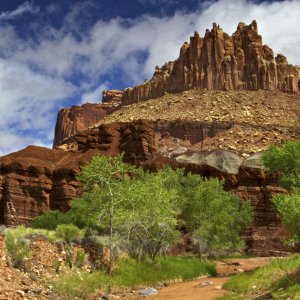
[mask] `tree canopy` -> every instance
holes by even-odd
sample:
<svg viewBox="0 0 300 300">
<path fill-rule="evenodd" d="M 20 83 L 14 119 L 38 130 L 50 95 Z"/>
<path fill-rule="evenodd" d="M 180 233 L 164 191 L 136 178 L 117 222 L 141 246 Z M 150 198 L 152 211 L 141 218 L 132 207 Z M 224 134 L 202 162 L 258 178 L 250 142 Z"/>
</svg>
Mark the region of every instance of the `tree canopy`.
<svg viewBox="0 0 300 300">
<path fill-rule="evenodd" d="M 284 186 L 289 190 L 289 193 L 283 194 L 278 194 L 274 195 L 272 200 L 285 225 L 289 232 L 289 242 L 291 243 L 300 242 L 300 170 L 300 140 L 290 141 L 281 146 L 270 146 L 262 158 L 264 165 L 271 171 L 280 173 L 280 180 Z"/>
<path fill-rule="evenodd" d="M 295 141 L 287 141 L 284 145 L 280 146 L 271 145 L 268 150 L 264 153 L 262 157 L 262 161 L 269 171 L 274 172 L 280 172 L 280 179 L 284 186 L 291 189 L 294 185 L 299 187 L 300 183 L 300 140 Z"/>
<path fill-rule="evenodd" d="M 45 220 L 52 227 L 60 223 L 73 223 L 80 227 L 91 228 L 103 237 L 103 246 L 108 248 L 110 256 L 106 272 L 111 273 L 114 261 L 119 251 L 124 249 L 130 255 L 138 260 L 149 258 L 153 261 L 158 254 L 165 253 L 169 246 L 174 245 L 180 236 L 180 231 L 184 226 L 190 230 L 199 255 L 207 254 L 211 255 L 226 251 L 231 251 L 242 248 L 243 244 L 240 235 L 245 226 L 251 222 L 252 212 L 249 202 L 241 202 L 237 196 L 232 193 L 224 191 L 222 182 L 215 178 L 205 179 L 196 174 L 187 174 L 181 169 L 174 171 L 169 166 L 154 173 L 145 171 L 135 166 L 124 163 L 122 155 L 115 157 L 95 156 L 89 164 L 83 167 L 79 178 L 83 184 L 83 193 L 81 197 L 73 200 L 70 210 L 64 216 L 56 211 L 34 219 L 33 225 L 41 226 Z"/>
</svg>

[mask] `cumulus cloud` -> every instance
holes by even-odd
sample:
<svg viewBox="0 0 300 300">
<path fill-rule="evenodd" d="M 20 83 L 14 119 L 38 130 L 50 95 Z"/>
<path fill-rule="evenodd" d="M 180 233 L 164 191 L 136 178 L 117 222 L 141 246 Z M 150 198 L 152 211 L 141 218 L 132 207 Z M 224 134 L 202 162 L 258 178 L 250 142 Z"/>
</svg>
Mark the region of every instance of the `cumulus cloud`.
<svg viewBox="0 0 300 300">
<path fill-rule="evenodd" d="M 8 151 L 14 151 L 21 148 L 30 143 L 49 146 L 49 136 L 53 136 L 53 125 L 55 112 L 59 106 L 59 102 L 67 95 L 71 95 L 75 90 L 73 85 L 61 79 L 55 79 L 33 71 L 25 65 L 20 64 L 10 61 L 0 59 L 0 89 L 1 93 L 0 98 L 1 107 L 0 114 L 0 122 L 1 134 L 0 151 L 5 153 L 4 148 Z"/>
<path fill-rule="evenodd" d="M 256 19 L 265 43 L 272 47 L 275 53 L 284 53 L 292 64 L 300 64 L 300 37 L 298 31 L 300 24 L 299 14 L 300 8 L 300 0 L 295 0 L 276 2 L 263 2 L 259 4 L 245 0 L 221 0 L 217 1 L 207 1 L 200 5 L 198 10 L 191 12 L 176 12 L 173 16 L 158 17 L 146 15 L 130 20 L 115 18 L 107 21 L 99 20 L 83 30 L 76 22 L 79 10 L 92 8 L 91 2 L 75 4 L 70 12 L 66 15 L 61 28 L 54 28 L 48 24 L 40 25 L 34 41 L 30 39 L 24 40 L 13 27 L 0 23 L 0 101 L 1 105 L 0 116 L 0 125 L 3 132 L 8 132 L 6 152 L 19 148 L 29 141 L 37 141 L 46 145 L 51 144 L 52 135 L 56 110 L 65 104 L 64 100 L 73 99 L 73 104 L 99 101 L 102 90 L 106 88 L 118 88 L 114 83 L 130 86 L 152 76 L 155 66 L 177 58 L 180 47 L 196 29 L 203 36 L 206 28 L 211 28 L 212 21 L 219 23 L 224 30 L 230 34 L 235 31 L 237 24 L 241 21 L 248 23 Z M 35 12 L 36 10 L 30 2 L 26 2 L 14 12 L 1 12 L 0 19 L 13 15 L 17 16 L 25 12 Z M 28 135 L 20 134 L 21 130 L 27 130 Z M 0 147 L 3 154 L 3 138 Z"/>
<path fill-rule="evenodd" d="M 81 103 L 79 104 L 90 103 L 97 103 L 101 102 L 102 98 L 102 92 L 105 90 L 109 89 L 109 83 L 104 83 L 97 87 L 96 89 L 89 92 L 84 93 L 81 98 Z"/>
<path fill-rule="evenodd" d="M 26 13 L 30 13 L 35 14 L 39 12 L 39 8 L 36 6 L 34 6 L 32 2 L 26 1 L 15 9 L 16 10 L 1 12 L 0 15 L 0 21 L 3 20 L 8 20 L 13 19 L 22 15 Z"/>
</svg>

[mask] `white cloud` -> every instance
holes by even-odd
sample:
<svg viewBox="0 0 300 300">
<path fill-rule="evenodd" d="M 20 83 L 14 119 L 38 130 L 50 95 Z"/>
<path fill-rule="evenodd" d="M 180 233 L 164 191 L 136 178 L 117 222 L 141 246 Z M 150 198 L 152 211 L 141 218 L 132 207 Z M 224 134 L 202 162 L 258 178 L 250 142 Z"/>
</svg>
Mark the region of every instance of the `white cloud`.
<svg viewBox="0 0 300 300">
<path fill-rule="evenodd" d="M 29 145 L 35 145 L 44 147 L 48 147 L 48 148 L 52 146 L 52 144 L 45 144 L 41 139 L 37 139 L 37 138 L 31 135 L 26 136 L 22 135 L 19 135 L 15 132 L 9 132 L 0 130 L 0 137 L 1 135 L 0 144 L 0 156 L 2 156 L 8 153 L 14 152 L 21 149 L 26 147 Z"/>
<path fill-rule="evenodd" d="M 26 66 L 10 61 L 0 59 L 0 108 L 0 125 L 1 131 L 7 134 L 1 134 L 0 151 L 4 153 L 4 148 L 10 151 L 14 151 L 24 146 L 29 142 L 37 142 L 40 144 L 48 144 L 47 139 L 49 135 L 53 136 L 53 116 L 60 102 L 67 95 L 71 95 L 75 88 L 70 84 L 61 79 L 55 79 L 32 71 Z M 37 138 L 37 136 L 44 137 L 44 142 Z M 35 130 L 35 134 L 31 131 Z"/>
<path fill-rule="evenodd" d="M 74 5 L 73 10 L 66 16 L 64 25 L 59 30 L 48 25 L 40 26 L 36 36 L 37 41 L 21 39 L 13 27 L 0 24 L 0 106 L 0 124 L 2 132 L 9 132 L 10 136 L 4 138 L 9 141 L 13 140 L 13 135 L 18 138 L 13 142 L 7 142 L 7 152 L 23 146 L 24 142 L 19 133 L 21 129 L 31 131 L 30 141 L 39 140 L 44 133 L 42 143 L 49 144 L 55 124 L 51 123 L 55 117 L 54 109 L 61 105 L 74 94 L 78 95 L 78 103 L 100 101 L 99 95 L 104 88 L 118 88 L 107 81 L 115 76 L 118 81 L 129 86 L 152 76 L 155 66 L 177 58 L 180 47 L 196 29 L 203 36 L 206 28 L 211 28 L 212 22 L 218 22 L 227 33 L 232 34 L 240 21 L 250 23 L 253 19 L 257 19 L 259 30 L 265 43 L 274 49 L 274 53 L 284 53 L 292 64 L 300 64 L 300 37 L 299 33 L 300 23 L 299 13 L 300 9 L 300 0 L 273 2 L 265 2 L 258 4 L 244 0 L 220 0 L 218 1 L 207 1 L 200 5 L 198 11 L 190 12 L 177 12 L 173 16 L 161 18 L 145 15 L 133 20 L 124 20 L 117 18 L 106 21 L 100 20 L 85 31 L 76 23 L 78 11 L 90 7 L 91 3 L 85 2 L 79 6 Z M 27 12 L 35 12 L 36 8 L 30 2 L 26 2 L 14 12 L 1 12 L 0 18 L 9 18 Z M 75 73 L 77 78 L 76 87 L 70 82 Z M 0 147 L 3 154 L 3 138 Z"/>
<path fill-rule="evenodd" d="M 0 13 L 0 21 L 3 20 L 8 20 L 13 19 L 22 15 L 26 13 L 30 13 L 35 14 L 39 12 L 39 8 L 36 6 L 34 6 L 32 2 L 26 1 L 15 9 L 16 10 L 11 11 L 7 11 L 3 12 Z"/>
<path fill-rule="evenodd" d="M 103 84 L 102 84 L 97 88 L 91 91 L 84 93 L 81 98 L 81 103 L 79 104 L 90 103 L 98 103 L 102 101 L 102 92 L 105 90 L 109 89 L 109 83 L 105 83 Z"/>
</svg>

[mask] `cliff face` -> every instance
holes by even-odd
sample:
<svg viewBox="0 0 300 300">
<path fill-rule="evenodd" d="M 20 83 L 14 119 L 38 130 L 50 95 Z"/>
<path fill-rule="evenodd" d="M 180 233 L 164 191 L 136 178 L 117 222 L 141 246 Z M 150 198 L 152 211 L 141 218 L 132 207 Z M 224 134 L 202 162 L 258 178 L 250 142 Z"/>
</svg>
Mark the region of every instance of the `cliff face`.
<svg viewBox="0 0 300 300">
<path fill-rule="evenodd" d="M 142 84 L 124 91 L 123 103 L 127 104 L 159 97 L 169 93 L 175 93 L 194 88 L 213 90 L 280 90 L 286 92 L 299 92 L 299 73 L 296 67 L 288 64 L 286 57 L 279 53 L 274 60 L 274 54 L 272 49 L 262 43 L 262 38 L 258 33 L 256 21 L 254 21 L 249 25 L 239 24 L 235 33 L 231 36 L 223 32 L 221 28 L 213 23 L 213 29 L 206 31 L 204 38 L 201 38 L 197 32 L 190 39 L 190 43 L 184 43 L 180 50 L 179 58 L 175 61 L 166 63 L 162 68 L 157 67 L 152 78 Z"/>
<path fill-rule="evenodd" d="M 65 211 L 70 207 L 70 201 L 81 192 L 81 185 L 77 178 L 80 171 L 80 167 L 88 162 L 94 156 L 98 154 L 113 156 L 123 152 L 127 161 L 135 163 L 140 163 L 155 155 L 154 139 L 153 130 L 145 123 L 136 122 L 136 124 L 124 123 L 126 124 L 119 123 L 103 127 L 98 131 L 91 131 L 88 135 L 81 133 L 75 136 L 79 144 L 79 151 L 50 150 L 46 148 L 30 146 L 18 152 L 7 155 L 0 158 L 0 224 L 12 225 L 25 224 L 30 222 L 32 218 L 50 209 Z"/>
<path fill-rule="evenodd" d="M 123 91 L 114 90 L 109 91 L 104 91 L 102 95 L 102 104 L 86 103 L 81 106 L 73 106 L 70 108 L 66 108 L 62 109 L 58 112 L 56 124 L 55 129 L 55 135 L 53 145 L 55 147 L 61 143 L 64 139 L 72 135 L 93 125 L 97 122 L 101 120 L 119 108 L 123 94 Z"/>
<path fill-rule="evenodd" d="M 53 150 L 32 146 L 18 152 L 0 158 L 0 223 L 8 225 L 26 224 L 34 217 L 50 209 L 67 210 L 72 199 L 81 193 L 81 185 L 77 178 L 81 166 L 85 164 L 96 154 L 113 156 L 123 152 L 125 161 L 143 166 L 146 169 L 154 170 L 166 165 L 176 168 L 181 167 L 191 172 L 205 176 L 215 176 L 225 181 L 226 189 L 235 192 L 243 199 L 249 199 L 254 209 L 255 216 L 253 226 L 245 232 L 245 239 L 252 253 L 264 255 L 275 255 L 292 250 L 282 244 L 286 234 L 281 222 L 272 208 L 271 195 L 276 192 L 285 192 L 278 185 L 277 178 L 270 174 L 266 173 L 255 155 L 245 159 L 232 152 L 220 150 L 212 151 L 202 151 L 192 146 L 200 142 L 230 130 L 230 126 L 214 126 L 210 124 L 192 124 L 181 122 L 168 123 L 164 122 L 132 121 L 134 122 L 107 124 L 81 132 L 72 137 L 68 142 L 73 145 L 73 151 Z"/>
<path fill-rule="evenodd" d="M 102 104 L 86 104 L 61 110 L 58 114 L 55 132 L 54 150 L 31 146 L 21 151 L 0 157 L 0 224 L 13 225 L 29 223 L 32 218 L 50 209 L 65 211 L 70 207 L 70 201 L 81 193 L 81 184 L 77 178 L 81 167 L 97 154 L 113 156 L 123 152 L 125 161 L 139 165 L 146 169 L 155 170 L 165 165 L 184 168 L 188 171 L 208 177 L 213 176 L 224 180 L 226 189 L 238 194 L 242 200 L 250 199 L 254 212 L 254 224 L 244 234 L 250 251 L 256 254 L 269 255 L 291 251 L 283 243 L 286 233 L 272 206 L 270 199 L 274 193 L 285 192 L 278 184 L 277 178 L 264 170 L 258 159 L 259 153 L 271 144 L 281 144 L 287 140 L 300 139 L 300 117 L 299 70 L 288 64 L 284 55 L 279 55 L 275 58 L 271 49 L 263 44 L 255 21 L 248 26 L 240 23 L 235 33 L 229 37 L 217 24 L 201 38 L 197 32 L 191 39 L 190 44 L 186 43 L 182 46 L 178 60 L 168 63 L 161 68 L 157 68 L 152 79 L 139 86 L 123 91 L 104 91 Z"/>
<path fill-rule="evenodd" d="M 262 38 L 258 33 L 256 20 L 249 25 L 239 24 L 235 33 L 231 37 L 214 23 L 211 31 L 207 30 L 203 38 L 196 32 L 190 39 L 190 43 L 184 43 L 180 50 L 179 58 L 173 62 L 169 62 L 160 68 L 156 67 L 153 77 L 142 84 L 122 91 L 116 90 L 104 91 L 102 97 L 102 104 L 86 104 L 61 110 L 58 114 L 57 118 L 53 148 L 57 146 L 66 138 L 97 123 L 124 105 L 130 104 L 163 96 L 169 93 L 177 93 L 194 89 L 221 90 L 229 91 L 234 90 L 260 90 L 281 91 L 291 93 L 298 93 L 300 88 L 300 68 L 289 64 L 285 56 L 279 53 L 275 58 L 272 48 L 262 44 Z"/>
</svg>

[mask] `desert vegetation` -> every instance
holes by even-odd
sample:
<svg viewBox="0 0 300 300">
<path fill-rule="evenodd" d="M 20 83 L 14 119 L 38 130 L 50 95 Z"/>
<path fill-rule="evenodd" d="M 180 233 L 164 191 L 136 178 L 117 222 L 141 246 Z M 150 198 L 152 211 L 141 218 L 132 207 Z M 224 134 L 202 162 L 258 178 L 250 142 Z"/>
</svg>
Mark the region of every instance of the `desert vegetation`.
<svg viewBox="0 0 300 300">
<path fill-rule="evenodd" d="M 216 179 L 203 178 L 198 175 L 186 174 L 181 168 L 175 171 L 170 168 L 164 168 L 155 173 L 145 171 L 135 166 L 124 163 L 121 155 L 116 157 L 95 156 L 82 170 L 80 179 L 83 183 L 83 195 L 72 202 L 71 209 L 66 213 L 51 211 L 34 219 L 29 229 L 24 228 L 11 230 L 7 230 L 5 234 L 9 252 L 16 264 L 24 259 L 30 258 L 31 253 L 28 247 L 27 236 L 34 234 L 46 236 L 51 242 L 60 241 L 63 246 L 69 270 L 60 274 L 59 279 L 52 281 L 59 292 L 68 297 L 87 298 L 98 289 L 114 286 L 137 286 L 157 283 L 167 279 L 182 280 L 195 278 L 203 274 L 213 275 L 215 271 L 213 261 L 206 259 L 221 255 L 226 255 L 242 251 L 245 245 L 239 235 L 252 220 L 252 211 L 249 202 L 241 202 L 236 195 L 224 191 L 222 182 Z M 199 256 L 181 257 L 170 256 L 181 235 L 183 230 L 190 232 L 195 254 Z M 92 248 L 100 257 L 99 261 L 76 256 L 72 248 L 76 244 L 88 248 Z M 85 260 L 92 265 L 88 273 L 77 268 L 83 265 Z"/>
<path fill-rule="evenodd" d="M 300 141 L 290 141 L 281 146 L 270 146 L 262 157 L 263 163 L 269 171 L 278 173 L 282 185 L 287 189 L 286 193 L 274 195 L 272 200 L 275 208 L 282 219 L 285 225 L 288 230 L 289 236 L 285 243 L 298 247 L 300 240 L 300 167 Z M 242 299 L 261 296 L 264 299 L 299 299 L 300 291 L 300 264 L 299 253 L 292 256 L 273 260 L 271 264 L 248 274 L 241 274 L 230 279 L 223 287 L 233 292 L 232 294 L 223 298 L 225 299 Z"/>
</svg>

